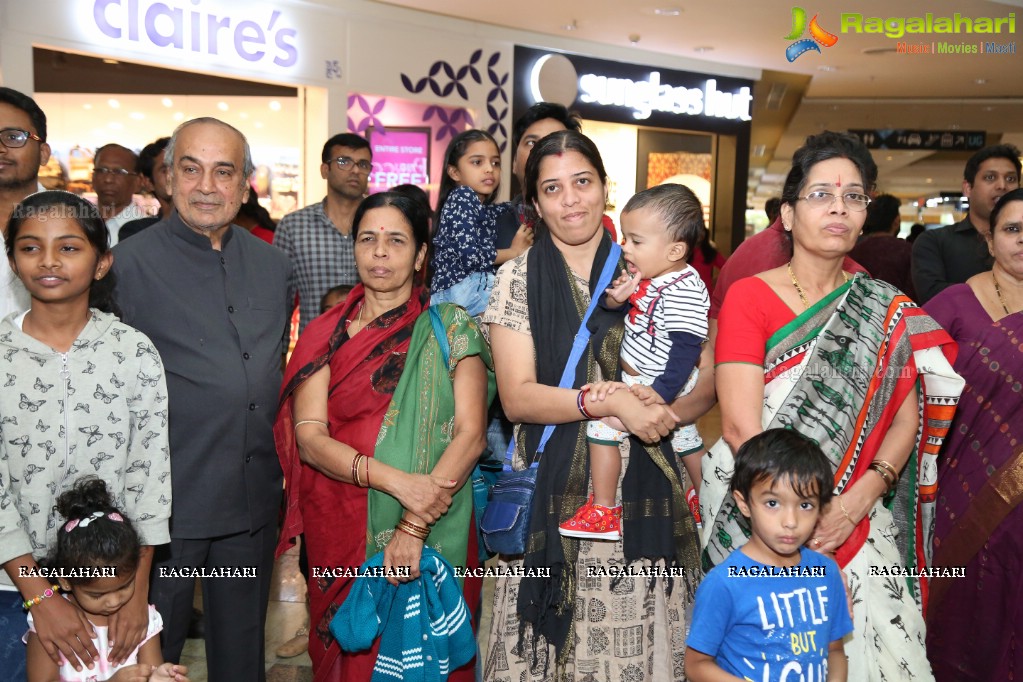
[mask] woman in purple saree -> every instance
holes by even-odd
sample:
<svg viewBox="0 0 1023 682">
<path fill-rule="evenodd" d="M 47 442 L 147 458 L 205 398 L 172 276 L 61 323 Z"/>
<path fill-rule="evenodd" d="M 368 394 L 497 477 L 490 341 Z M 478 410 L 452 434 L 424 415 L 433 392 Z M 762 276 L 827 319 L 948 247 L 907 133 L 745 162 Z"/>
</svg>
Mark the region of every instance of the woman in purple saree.
<svg viewBox="0 0 1023 682">
<path fill-rule="evenodd" d="M 1017 189 L 1003 196 L 991 213 L 988 243 L 995 260 L 993 269 L 944 290 L 923 307 L 960 344 L 955 369 L 967 382 L 940 458 L 932 567 L 965 568 L 963 577 L 933 577 L 926 616 L 928 653 L 937 681 L 978 682 L 1018 679 L 1023 672 L 1023 534 L 1023 416 L 1023 248 L 1023 190 Z"/>
</svg>

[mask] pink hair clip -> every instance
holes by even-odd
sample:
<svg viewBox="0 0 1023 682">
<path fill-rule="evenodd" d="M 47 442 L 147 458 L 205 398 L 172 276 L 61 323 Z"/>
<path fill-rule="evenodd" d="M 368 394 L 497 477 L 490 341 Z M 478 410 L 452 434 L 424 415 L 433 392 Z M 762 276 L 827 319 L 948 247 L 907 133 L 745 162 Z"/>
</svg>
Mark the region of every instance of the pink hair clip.
<svg viewBox="0 0 1023 682">
<path fill-rule="evenodd" d="M 94 520 L 105 516 L 113 521 L 124 523 L 123 517 L 117 511 L 106 514 L 97 511 L 88 516 L 78 519 L 69 520 L 64 527 L 64 532 L 69 533 L 77 527 L 85 528 Z"/>
</svg>

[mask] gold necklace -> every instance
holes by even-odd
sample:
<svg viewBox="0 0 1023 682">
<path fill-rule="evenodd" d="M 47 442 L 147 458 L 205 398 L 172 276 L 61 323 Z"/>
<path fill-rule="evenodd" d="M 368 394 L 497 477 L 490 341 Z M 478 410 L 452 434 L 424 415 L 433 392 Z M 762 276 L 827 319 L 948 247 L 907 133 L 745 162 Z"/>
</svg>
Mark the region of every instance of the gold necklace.
<svg viewBox="0 0 1023 682">
<path fill-rule="evenodd" d="M 792 283 L 798 294 L 801 302 L 807 310 L 811 307 L 807 297 L 804 291 L 798 281 L 791 266 L 791 260 L 786 267 Z M 843 269 L 842 273 L 844 279 L 843 283 L 847 283 L 849 280 L 849 275 Z"/>
<path fill-rule="evenodd" d="M 998 283 L 993 270 L 992 269 L 991 274 L 994 285 L 995 291 L 998 299 L 1006 315 L 1010 314 L 1009 310 L 1004 299 Z"/>
<path fill-rule="evenodd" d="M 346 323 L 346 333 L 350 328 L 353 323 L 357 323 L 361 328 L 363 311 L 365 306 L 365 302 L 360 303 L 359 312 L 356 320 L 348 320 Z"/>
</svg>

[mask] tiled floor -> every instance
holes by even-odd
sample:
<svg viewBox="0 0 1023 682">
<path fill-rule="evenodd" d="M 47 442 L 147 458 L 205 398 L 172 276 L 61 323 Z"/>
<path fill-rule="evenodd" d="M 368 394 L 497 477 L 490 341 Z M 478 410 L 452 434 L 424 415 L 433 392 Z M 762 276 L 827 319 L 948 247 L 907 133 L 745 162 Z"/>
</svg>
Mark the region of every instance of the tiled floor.
<svg viewBox="0 0 1023 682">
<path fill-rule="evenodd" d="M 288 659 L 277 658 L 274 653 L 278 646 L 292 637 L 297 629 L 304 625 L 307 614 L 305 603 L 306 585 L 298 567 L 298 552 L 294 548 L 276 562 L 272 581 L 266 628 L 265 632 L 267 677 L 267 682 L 312 682 L 311 662 L 307 654 Z M 184 650 L 181 662 L 189 667 L 189 677 L 192 682 L 208 682 L 203 640 L 188 640 Z M 720 413 L 716 407 L 697 423 L 699 430 L 708 448 L 721 436 Z M 480 620 L 480 639 L 484 644 L 491 619 L 490 606 L 492 601 L 493 585 L 491 579 L 484 582 L 483 609 Z M 201 599 L 197 590 L 196 606 L 201 608 Z"/>
</svg>

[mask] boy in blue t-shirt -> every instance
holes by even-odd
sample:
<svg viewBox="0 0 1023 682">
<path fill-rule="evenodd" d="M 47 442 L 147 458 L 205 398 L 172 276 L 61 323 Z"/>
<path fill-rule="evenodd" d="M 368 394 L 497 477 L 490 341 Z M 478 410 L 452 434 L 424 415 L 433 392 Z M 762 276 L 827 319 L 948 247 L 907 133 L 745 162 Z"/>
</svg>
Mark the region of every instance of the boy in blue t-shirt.
<svg viewBox="0 0 1023 682">
<path fill-rule="evenodd" d="M 813 532 L 822 509 L 834 494 L 832 466 L 816 443 L 789 429 L 771 429 L 751 438 L 738 450 L 730 488 L 740 512 L 751 520 L 752 535 L 746 544 L 708 573 L 698 589 L 685 658 L 685 673 L 691 682 L 799 680 L 803 682 L 846 682 L 847 665 L 842 638 L 853 630 L 841 571 L 833 560 L 803 546 Z"/>
</svg>

